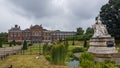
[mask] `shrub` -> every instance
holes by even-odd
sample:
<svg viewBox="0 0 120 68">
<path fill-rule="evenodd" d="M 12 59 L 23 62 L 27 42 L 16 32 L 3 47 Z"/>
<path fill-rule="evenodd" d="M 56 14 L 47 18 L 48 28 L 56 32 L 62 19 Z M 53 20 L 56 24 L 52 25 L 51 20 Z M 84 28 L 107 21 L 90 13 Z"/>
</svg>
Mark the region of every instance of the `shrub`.
<svg viewBox="0 0 120 68">
<path fill-rule="evenodd" d="M 27 44 L 26 39 L 23 43 L 23 50 L 27 50 Z"/>
<path fill-rule="evenodd" d="M 49 61 L 51 61 L 51 56 L 49 55 L 45 55 L 45 58 Z"/>
<path fill-rule="evenodd" d="M 85 50 L 85 48 L 79 47 L 75 47 L 72 51 L 73 53 L 84 52 Z"/>
<path fill-rule="evenodd" d="M 66 50 L 64 45 L 54 45 L 51 50 L 51 62 L 54 64 L 64 64 L 66 55 Z"/>
<path fill-rule="evenodd" d="M 9 47 L 13 46 L 12 45 L 11 41 L 9 44 Z"/>
<path fill-rule="evenodd" d="M 68 52 L 67 54 L 66 61 L 70 61 L 74 60 L 74 56 L 75 57 L 73 53 L 74 52 Z"/>
<path fill-rule="evenodd" d="M 84 45 L 82 46 L 87 47 L 87 40 L 85 38 L 84 43 Z"/>
<path fill-rule="evenodd" d="M 86 68 L 93 68 L 94 64 L 93 66 L 94 62 L 94 56 L 91 54 L 87 52 L 85 52 L 81 54 L 80 59 L 79 57 L 81 67 Z"/>
<path fill-rule="evenodd" d="M 0 48 L 2 48 L 2 43 L 0 43 Z"/>
<path fill-rule="evenodd" d="M 23 43 L 19 42 L 16 42 L 17 45 L 21 45 Z"/>
<path fill-rule="evenodd" d="M 43 44 L 43 54 L 46 55 L 50 54 L 51 48 L 52 50 L 52 45 L 48 45 L 48 44 L 47 42 L 44 46 Z"/>
</svg>

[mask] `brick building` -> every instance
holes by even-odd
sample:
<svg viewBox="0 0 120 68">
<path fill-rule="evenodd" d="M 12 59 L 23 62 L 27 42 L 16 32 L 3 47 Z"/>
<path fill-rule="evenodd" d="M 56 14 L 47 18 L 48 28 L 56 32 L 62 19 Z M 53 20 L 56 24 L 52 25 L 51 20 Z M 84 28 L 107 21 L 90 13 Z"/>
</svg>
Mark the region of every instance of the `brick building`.
<svg viewBox="0 0 120 68">
<path fill-rule="evenodd" d="M 12 27 L 9 31 L 8 29 L 8 42 L 10 42 L 14 40 L 17 42 L 21 42 L 21 44 L 24 40 L 34 43 L 49 42 L 56 41 L 57 40 L 61 40 L 59 39 L 63 40 L 68 37 L 72 36 L 76 34 L 76 32 L 70 32 L 64 31 L 60 31 L 54 30 L 56 31 L 48 30 L 43 28 L 42 25 L 38 25 L 30 26 L 31 27 L 24 30 L 21 30 L 20 26 L 16 25 L 14 26 L 16 27 Z"/>
</svg>

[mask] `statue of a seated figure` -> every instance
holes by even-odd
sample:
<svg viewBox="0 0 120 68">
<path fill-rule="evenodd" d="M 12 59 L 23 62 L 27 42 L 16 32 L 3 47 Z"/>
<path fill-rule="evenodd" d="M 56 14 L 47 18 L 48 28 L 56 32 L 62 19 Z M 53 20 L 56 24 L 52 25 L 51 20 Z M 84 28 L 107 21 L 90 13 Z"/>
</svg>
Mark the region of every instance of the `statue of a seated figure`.
<svg viewBox="0 0 120 68">
<path fill-rule="evenodd" d="M 96 20 L 96 23 L 91 27 L 94 29 L 94 33 L 93 37 L 111 37 L 108 33 L 107 28 L 106 30 L 106 25 L 103 25 L 100 19 L 100 16 L 98 16 Z"/>
</svg>

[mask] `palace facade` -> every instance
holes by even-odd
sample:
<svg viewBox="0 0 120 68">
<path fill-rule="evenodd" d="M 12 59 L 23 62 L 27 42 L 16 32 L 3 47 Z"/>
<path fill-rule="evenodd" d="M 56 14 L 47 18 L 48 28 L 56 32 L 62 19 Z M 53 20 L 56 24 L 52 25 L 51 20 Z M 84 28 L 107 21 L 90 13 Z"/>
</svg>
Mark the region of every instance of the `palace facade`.
<svg viewBox="0 0 120 68">
<path fill-rule="evenodd" d="M 32 43 L 36 43 L 47 42 L 52 42 L 58 40 L 63 40 L 67 38 L 68 37 L 72 36 L 76 34 L 76 32 L 71 32 L 73 31 L 70 32 L 66 31 L 62 31 L 54 30 L 56 31 L 44 29 L 42 26 L 43 25 L 39 25 L 29 26 L 31 27 L 24 30 L 21 30 L 20 26 L 16 25 L 15 26 L 8 30 L 8 42 L 10 42 L 14 40 L 17 42 L 18 42 L 22 43 L 24 40 L 29 41 Z"/>
</svg>

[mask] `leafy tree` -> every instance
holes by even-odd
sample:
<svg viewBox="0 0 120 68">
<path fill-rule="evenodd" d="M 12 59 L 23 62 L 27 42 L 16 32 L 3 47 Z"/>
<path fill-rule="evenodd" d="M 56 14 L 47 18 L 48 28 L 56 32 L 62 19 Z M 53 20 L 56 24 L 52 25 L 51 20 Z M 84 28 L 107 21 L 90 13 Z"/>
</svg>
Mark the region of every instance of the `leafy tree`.
<svg viewBox="0 0 120 68">
<path fill-rule="evenodd" d="M 23 50 L 27 50 L 27 42 L 28 41 L 24 40 L 23 45 Z"/>
<path fill-rule="evenodd" d="M 83 35 L 84 34 L 84 30 L 80 27 L 78 28 L 77 29 L 77 33 L 75 34 L 79 35 Z"/>
<path fill-rule="evenodd" d="M 85 34 L 93 34 L 94 32 L 93 28 L 89 27 L 88 27 Z"/>
<path fill-rule="evenodd" d="M 84 47 L 87 47 L 87 40 L 85 38 L 84 43 Z"/>
<path fill-rule="evenodd" d="M 0 47 L 2 47 L 3 40 L 4 39 L 0 38 Z"/>
<path fill-rule="evenodd" d="M 12 46 L 12 42 L 10 42 L 9 45 L 10 48 Z"/>
<path fill-rule="evenodd" d="M 8 33 L 0 33 L 0 40 L 1 38 L 3 43 L 7 42 L 8 37 Z"/>
<path fill-rule="evenodd" d="M 15 47 L 16 46 L 16 42 L 17 41 L 13 40 L 12 43 Z"/>
<path fill-rule="evenodd" d="M 100 14 L 101 19 L 103 24 L 105 24 L 109 33 L 117 39 L 120 39 L 120 0 L 109 0 L 109 1 L 106 5 L 102 6 Z"/>
<path fill-rule="evenodd" d="M 0 48 L 2 48 L 2 43 L 0 43 Z"/>
</svg>

